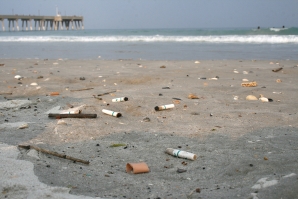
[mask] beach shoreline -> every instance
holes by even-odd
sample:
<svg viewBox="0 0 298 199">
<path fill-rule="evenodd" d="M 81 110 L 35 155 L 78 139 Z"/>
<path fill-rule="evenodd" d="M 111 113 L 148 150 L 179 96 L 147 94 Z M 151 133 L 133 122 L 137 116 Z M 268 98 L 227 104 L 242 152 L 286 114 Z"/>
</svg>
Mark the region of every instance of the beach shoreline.
<svg viewBox="0 0 298 199">
<path fill-rule="evenodd" d="M 0 59 L 1 82 L 0 105 L 1 120 L 0 129 L 1 159 L 7 163 L 0 168 L 5 177 L 0 180 L 1 198 L 9 197 L 16 198 L 24 194 L 31 198 L 40 198 L 45 194 L 55 197 L 58 187 L 61 193 L 60 198 L 81 198 L 85 197 L 116 198 L 279 198 L 295 198 L 298 194 L 297 165 L 298 123 L 297 88 L 298 60 L 190 60 L 186 61 L 162 60 L 157 61 L 143 60 L 108 60 L 94 59 L 90 60 L 72 59 Z M 48 117 L 49 111 L 65 110 L 83 105 L 82 113 L 97 114 L 97 118 L 74 118 L 52 119 Z M 31 150 L 17 149 L 18 144 L 33 145 L 64 154 L 90 161 L 89 165 L 77 163 Z M 146 162 L 151 172 L 142 174 L 129 174 L 125 172 L 125 165 L 130 162 Z M 175 148 L 197 154 L 198 158 L 194 161 L 175 157 L 165 153 L 166 148 Z M 262 95 L 273 102 L 251 101 L 245 99 L 250 94 L 258 98 Z M 118 118 L 103 113 L 102 109 L 119 112 L 123 115 Z M 153 107 L 174 104 L 172 109 L 157 111 Z M 31 165 L 29 170 L 25 170 L 26 165 L 11 172 L 8 170 L 22 163 Z M 112 102 L 112 98 L 127 97 L 127 102 Z M 241 83 L 256 82 L 257 87 L 244 87 Z M 33 179 L 36 184 L 34 189 L 25 183 Z M 57 91 L 59 95 L 50 95 Z M 58 124 L 62 119 L 65 124 Z M 27 123 L 25 128 L 19 127 Z M 111 147 L 114 143 L 119 147 Z M 25 177 L 26 172 L 30 174 Z"/>
</svg>

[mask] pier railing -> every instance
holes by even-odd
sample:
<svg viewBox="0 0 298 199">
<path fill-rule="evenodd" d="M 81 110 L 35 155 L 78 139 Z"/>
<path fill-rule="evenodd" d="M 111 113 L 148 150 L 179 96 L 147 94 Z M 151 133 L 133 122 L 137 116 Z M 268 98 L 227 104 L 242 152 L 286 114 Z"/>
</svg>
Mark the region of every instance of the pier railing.
<svg viewBox="0 0 298 199">
<path fill-rule="evenodd" d="M 2 30 L 5 31 L 5 20 L 9 21 L 8 22 L 8 30 L 11 31 L 18 31 L 20 30 L 18 22 L 20 19 L 22 23 L 21 28 L 21 30 L 26 31 L 30 30 L 64 30 L 64 29 L 68 30 L 73 29 L 71 30 L 78 29 L 84 29 L 83 21 L 83 17 L 81 16 L 59 16 L 61 15 L 53 16 L 44 16 L 24 15 L 0 15 L 0 19 L 2 24 Z M 34 29 L 32 25 L 32 21 L 34 21 Z"/>
</svg>

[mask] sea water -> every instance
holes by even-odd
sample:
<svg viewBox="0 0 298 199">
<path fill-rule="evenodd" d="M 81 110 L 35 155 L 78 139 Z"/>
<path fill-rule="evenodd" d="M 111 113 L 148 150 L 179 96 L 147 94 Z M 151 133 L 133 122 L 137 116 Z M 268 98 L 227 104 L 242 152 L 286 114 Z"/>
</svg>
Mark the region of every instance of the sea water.
<svg viewBox="0 0 298 199">
<path fill-rule="evenodd" d="M 230 28 L 228 29 L 149 29 L 127 30 L 113 29 L 115 30 L 62 30 L 56 31 L 52 30 L 42 31 L 37 30 L 29 31 L 0 31 L 0 58 L 9 58 L 54 59 L 104 59 L 108 60 L 125 59 L 164 60 L 207 60 L 230 59 L 259 60 L 298 60 L 298 28 L 264 28 L 260 29 L 248 28 Z"/>
</svg>

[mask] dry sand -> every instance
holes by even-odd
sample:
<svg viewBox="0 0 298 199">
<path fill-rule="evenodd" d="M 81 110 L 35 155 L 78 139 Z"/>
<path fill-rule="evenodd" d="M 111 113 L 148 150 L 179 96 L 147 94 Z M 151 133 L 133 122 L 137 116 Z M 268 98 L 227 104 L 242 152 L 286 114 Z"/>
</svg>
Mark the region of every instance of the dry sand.
<svg viewBox="0 0 298 199">
<path fill-rule="evenodd" d="M 298 61 L 279 60 L 255 61 L 257 60 L 175 61 L 114 60 L 14 60 L 2 59 L 0 69 L 1 82 L 0 87 L 0 158 L 1 162 L 0 171 L 0 198 L 129 198 L 271 198 L 298 198 L 298 91 Z M 96 119 L 64 118 L 65 124 L 57 124 L 58 119 L 50 119 L 47 114 L 56 108 L 67 109 L 71 106 L 75 107 L 85 105 L 81 113 L 98 114 Z M 17 148 L 18 144 L 29 144 L 70 156 L 90 161 L 89 165 L 68 160 L 39 152 Z M 151 172 L 140 174 L 129 174 L 125 172 L 125 165 L 130 162 L 146 162 Z M 194 153 L 199 157 L 195 161 L 174 157 L 165 153 L 166 148 L 173 148 Z M 252 94 L 258 98 L 260 94 L 273 100 L 273 102 L 249 101 L 245 97 Z M 122 113 L 122 117 L 117 118 L 102 113 L 102 108 Z M 154 106 L 174 104 L 175 108 L 156 112 Z M 257 87 L 242 87 L 243 79 L 257 82 Z M 111 102 L 116 97 L 129 97 L 127 102 Z M 189 94 L 197 95 L 198 99 L 188 99 Z M 50 92 L 60 92 L 59 96 L 50 96 Z M 125 146 L 111 147 L 112 144 L 122 144 Z M 277 72 L 271 71 L 280 67 L 284 68 Z M 15 79 L 16 75 L 22 76 L 21 80 Z M 178 174 L 178 169 L 187 170 Z M 98 96 L 109 91 L 113 93 Z M 25 124 L 27 128 L 18 128 Z"/>
</svg>

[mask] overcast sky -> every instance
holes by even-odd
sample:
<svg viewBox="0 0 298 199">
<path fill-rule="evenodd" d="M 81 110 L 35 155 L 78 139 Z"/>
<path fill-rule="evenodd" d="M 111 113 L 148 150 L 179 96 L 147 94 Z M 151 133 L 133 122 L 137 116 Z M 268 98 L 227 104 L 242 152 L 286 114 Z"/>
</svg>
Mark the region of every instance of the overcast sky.
<svg viewBox="0 0 298 199">
<path fill-rule="evenodd" d="M 84 18 L 85 29 L 128 29 L 151 28 L 219 28 L 254 27 L 260 26 L 263 27 L 279 27 L 283 26 L 290 27 L 298 27 L 298 0 L 0 0 L 0 14 L 37 15 L 56 15 L 56 5 L 62 15 L 82 15 Z"/>
</svg>

